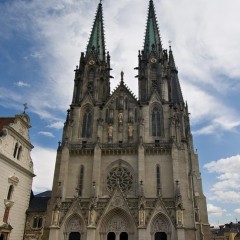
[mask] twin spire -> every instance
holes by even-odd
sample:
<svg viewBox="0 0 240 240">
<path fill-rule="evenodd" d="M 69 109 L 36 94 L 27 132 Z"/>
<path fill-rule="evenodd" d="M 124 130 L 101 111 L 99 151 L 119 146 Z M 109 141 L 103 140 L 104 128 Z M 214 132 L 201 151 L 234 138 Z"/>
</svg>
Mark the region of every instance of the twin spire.
<svg viewBox="0 0 240 240">
<path fill-rule="evenodd" d="M 100 1 L 93 26 L 89 41 L 87 48 L 87 53 L 94 52 L 96 52 L 100 60 L 103 61 L 105 57 L 105 42 L 104 29 L 103 16 L 102 1 Z M 161 41 L 158 26 L 154 7 L 153 0 L 150 0 L 149 4 L 149 8 L 147 22 L 147 26 L 145 35 L 144 48 L 144 52 L 147 54 L 151 52 L 154 48 L 158 52 L 162 50 Z"/>
<path fill-rule="evenodd" d="M 87 48 L 87 53 L 93 52 L 96 53 L 100 61 L 104 61 L 105 59 L 105 42 L 104 29 L 103 16 L 102 1 L 100 1 L 97 11 L 94 23 L 92 30 Z"/>
<path fill-rule="evenodd" d="M 87 55 L 93 53 L 100 61 L 104 62 L 106 58 L 104 29 L 103 16 L 102 0 L 100 0 L 97 11 L 92 30 L 87 48 Z M 151 52 L 154 51 L 157 53 L 161 53 L 163 52 L 159 30 L 156 16 L 155 11 L 153 0 L 149 0 L 149 4 L 146 30 L 144 42 L 144 47 L 143 51 L 144 55 L 148 58 Z M 177 76 L 178 74 L 173 55 L 172 51 L 170 46 L 168 62 L 170 68 L 171 74 L 170 86 L 171 85 L 171 100 L 173 103 L 177 103 L 183 102 L 183 99 L 179 81 Z"/>
<path fill-rule="evenodd" d="M 152 50 L 159 52 L 162 50 L 161 41 L 158 27 L 157 20 L 154 7 L 153 0 L 150 0 L 149 5 L 148 15 L 147 22 L 147 26 L 145 35 L 144 48 L 144 52 L 145 54 L 149 54 Z"/>
</svg>

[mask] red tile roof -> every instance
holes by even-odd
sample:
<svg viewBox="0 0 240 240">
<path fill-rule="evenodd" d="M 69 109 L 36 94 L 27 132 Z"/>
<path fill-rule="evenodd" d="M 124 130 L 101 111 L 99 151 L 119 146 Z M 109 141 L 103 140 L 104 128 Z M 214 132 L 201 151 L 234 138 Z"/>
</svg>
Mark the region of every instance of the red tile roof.
<svg viewBox="0 0 240 240">
<path fill-rule="evenodd" d="M 14 122 L 15 118 L 16 117 L 9 117 L 7 118 L 0 118 L 0 133 L 2 131 L 3 127 L 9 124 Z"/>
</svg>

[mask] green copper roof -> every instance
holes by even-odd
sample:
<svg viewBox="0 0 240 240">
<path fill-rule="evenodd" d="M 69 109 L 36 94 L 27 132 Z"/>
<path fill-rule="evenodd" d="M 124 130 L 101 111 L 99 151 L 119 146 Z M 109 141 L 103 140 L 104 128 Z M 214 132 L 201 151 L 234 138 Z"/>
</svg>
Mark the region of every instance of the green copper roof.
<svg viewBox="0 0 240 240">
<path fill-rule="evenodd" d="M 98 56 L 100 60 L 104 60 L 105 58 L 105 45 L 104 32 L 103 15 L 103 11 L 101 1 L 98 6 L 97 12 L 92 30 L 87 48 L 87 53 L 93 52 L 97 52 Z"/>
<path fill-rule="evenodd" d="M 150 53 L 154 47 L 155 50 L 161 50 L 161 41 L 158 26 L 156 17 L 155 12 L 154 5 L 152 0 L 150 0 L 149 5 L 148 17 L 147 22 L 147 27 L 145 37 L 144 48 L 144 52 L 146 53 Z"/>
</svg>

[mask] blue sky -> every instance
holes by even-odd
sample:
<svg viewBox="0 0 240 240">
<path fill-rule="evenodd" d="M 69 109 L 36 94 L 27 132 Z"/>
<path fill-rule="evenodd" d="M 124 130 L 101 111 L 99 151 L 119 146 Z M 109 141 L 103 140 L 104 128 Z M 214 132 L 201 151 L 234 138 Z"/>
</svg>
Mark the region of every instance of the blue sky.
<svg viewBox="0 0 240 240">
<path fill-rule="evenodd" d="M 240 17 L 239 13 L 240 5 L 239 0 L 194 0 L 157 0 L 155 5 L 163 47 L 168 49 L 168 41 L 171 40 L 176 62 L 178 67 L 183 94 L 189 105 L 195 148 L 198 149 L 200 166 L 202 174 L 204 190 L 208 203 L 209 219 L 211 224 L 223 223 L 240 219 L 240 133 L 240 102 L 239 98 L 240 84 L 240 31 L 239 27 Z M 23 111 L 23 105 L 26 101 L 29 107 L 28 112 L 31 118 L 31 141 L 35 147 L 32 153 L 35 171 L 37 176 L 34 180 L 33 189 L 37 192 L 51 188 L 57 143 L 61 139 L 62 129 L 68 107 L 71 102 L 75 66 L 79 63 L 80 52 L 85 51 L 96 10 L 98 1 L 80 0 L 17 0 L 5 1 L 1 0 L 0 8 L 0 116 L 12 116 Z M 137 82 L 133 68 L 137 66 L 137 52 L 142 48 L 146 22 L 148 1 L 144 0 L 104 0 L 104 10 L 106 45 L 111 57 L 114 78 L 111 83 L 112 89 L 116 86 L 120 79 L 121 70 L 125 71 L 125 81 L 137 96 Z"/>
</svg>

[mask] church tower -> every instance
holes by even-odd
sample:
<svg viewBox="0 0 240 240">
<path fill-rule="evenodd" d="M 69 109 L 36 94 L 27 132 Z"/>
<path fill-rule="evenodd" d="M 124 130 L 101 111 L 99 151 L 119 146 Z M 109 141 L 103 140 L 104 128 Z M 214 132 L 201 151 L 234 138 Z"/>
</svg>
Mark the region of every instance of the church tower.
<svg viewBox="0 0 240 240">
<path fill-rule="evenodd" d="M 126 85 L 122 71 L 119 84 L 115 90 L 110 95 L 110 55 L 105 49 L 105 43 L 103 17 L 103 7 L 100 1 L 86 52 L 81 54 L 79 66 L 75 71 L 75 82 L 72 103 L 68 112 L 63 131 L 63 138 L 58 147 L 51 200 L 48 207 L 48 214 L 43 239 L 58 240 L 201 240 L 209 239 L 209 228 L 205 197 L 202 190 L 202 183 L 198 163 L 198 156 L 194 151 L 189 118 L 188 106 L 184 102 L 178 76 L 178 72 L 171 47 L 167 50 L 162 47 L 153 0 L 149 0 L 149 5 L 144 45 L 143 50 L 138 52 L 138 73 L 139 93 L 138 100 Z"/>
</svg>

